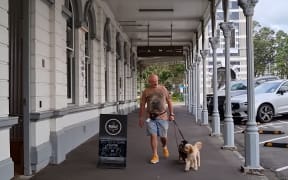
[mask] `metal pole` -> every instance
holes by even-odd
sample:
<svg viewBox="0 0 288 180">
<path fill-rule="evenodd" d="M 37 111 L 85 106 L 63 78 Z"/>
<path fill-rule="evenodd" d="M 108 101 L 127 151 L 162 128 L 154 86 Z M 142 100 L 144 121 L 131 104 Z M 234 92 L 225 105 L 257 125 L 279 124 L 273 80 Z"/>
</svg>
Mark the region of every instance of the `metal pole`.
<svg viewBox="0 0 288 180">
<path fill-rule="evenodd" d="M 211 136 L 220 136 L 220 120 L 218 108 L 218 101 L 217 84 L 217 55 L 216 53 L 217 47 L 219 43 L 219 36 L 215 36 L 217 37 L 210 37 L 209 40 L 210 43 L 213 51 L 213 106 L 212 123 L 212 129 Z"/>
<path fill-rule="evenodd" d="M 188 110 L 187 96 L 187 90 L 186 86 L 187 82 L 187 76 L 188 78 L 187 74 L 187 70 L 185 67 L 185 78 L 183 83 L 184 85 L 184 101 L 185 105 L 187 108 Z"/>
<path fill-rule="evenodd" d="M 202 58 L 203 62 L 203 95 L 203 99 L 202 116 L 202 125 L 208 125 L 208 116 L 207 103 L 206 82 L 206 59 L 208 52 L 208 50 L 204 50 L 205 48 L 205 29 L 204 18 L 201 22 L 202 41 L 202 50 L 200 50 L 200 54 Z"/>
<path fill-rule="evenodd" d="M 264 169 L 260 165 L 259 141 L 259 136 L 258 129 L 255 118 L 255 108 L 254 85 L 254 59 L 253 54 L 252 27 L 252 18 L 254 13 L 254 9 L 256 4 L 259 0 L 238 0 L 238 4 L 243 10 L 244 14 L 246 17 L 246 37 L 247 59 L 247 67 L 248 95 L 247 94 L 248 100 L 248 121 L 246 126 L 245 135 L 245 165 L 241 168 L 245 172 L 253 173 Z"/>
<path fill-rule="evenodd" d="M 188 99 L 188 105 L 189 113 L 192 113 L 192 88 L 191 77 L 192 79 L 191 75 L 192 77 L 191 72 L 191 68 L 189 64 L 187 71 L 188 73 L 188 97 L 187 95 Z"/>
<path fill-rule="evenodd" d="M 209 51 L 204 49 L 200 51 L 201 56 L 203 61 L 203 102 L 202 119 L 202 125 L 208 125 L 208 113 L 207 106 L 207 102 L 206 83 L 206 58 L 208 54 Z M 202 37 L 203 39 L 203 36 Z"/>
<path fill-rule="evenodd" d="M 233 23 L 231 22 L 223 22 L 225 23 L 220 23 L 220 27 L 223 32 L 223 33 L 225 40 L 225 66 L 226 80 L 225 84 L 226 88 L 225 87 L 226 100 L 225 109 L 224 128 L 224 144 L 223 148 L 226 149 L 236 150 L 234 143 L 234 122 L 232 117 L 231 100 L 230 83 L 231 79 L 230 60 L 230 47 L 231 31 L 233 27 Z"/>
<path fill-rule="evenodd" d="M 197 117 L 196 117 L 199 122 L 201 122 L 202 110 L 200 102 L 200 62 L 201 60 L 199 56 L 197 54 L 196 59 L 196 64 L 197 68 L 196 66 L 197 70 L 196 72 L 197 74 L 197 86 L 196 84 L 197 92 Z"/>
<path fill-rule="evenodd" d="M 192 96 L 193 98 L 192 99 L 193 103 L 192 101 L 192 112 L 196 119 L 196 123 L 197 121 L 197 90 L 196 86 L 197 74 L 196 72 L 197 68 L 196 62 L 194 62 L 192 66 L 192 89 L 193 87 Z"/>
<path fill-rule="evenodd" d="M 189 112 L 193 114 L 194 114 L 193 111 L 193 87 L 194 89 L 193 82 L 193 68 L 191 64 L 189 66 L 189 99 L 190 97 L 189 103 L 189 107 L 190 111 Z"/>
<path fill-rule="evenodd" d="M 184 92 L 183 90 L 184 96 L 184 101 L 185 105 L 187 108 L 188 110 L 187 96 L 186 98 L 187 92 L 186 86 L 187 80 L 187 72 L 188 60 L 188 56 L 186 53 L 185 58 L 185 76 L 183 84 L 184 86 L 184 90 L 183 88 Z"/>
</svg>

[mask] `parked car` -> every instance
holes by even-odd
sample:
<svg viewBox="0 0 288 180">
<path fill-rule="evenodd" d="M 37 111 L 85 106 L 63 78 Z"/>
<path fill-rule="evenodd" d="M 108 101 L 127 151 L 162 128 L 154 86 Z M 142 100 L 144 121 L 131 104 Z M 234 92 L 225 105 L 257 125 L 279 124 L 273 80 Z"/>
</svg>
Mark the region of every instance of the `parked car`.
<svg viewBox="0 0 288 180">
<path fill-rule="evenodd" d="M 231 81 L 231 89 L 230 93 L 231 97 L 232 97 L 243 94 L 247 94 L 247 81 L 245 80 L 234 80 L 236 81 Z M 225 118 L 224 117 L 224 112 L 225 94 L 225 85 L 218 90 L 218 109 L 220 116 L 221 119 Z M 255 87 L 265 82 L 274 80 L 278 80 L 280 78 L 277 76 L 262 76 L 254 79 L 255 81 Z M 213 94 L 207 94 L 207 104 L 208 114 L 211 115 L 212 115 L 213 111 Z"/>
<path fill-rule="evenodd" d="M 231 81 L 231 97 L 234 96 L 242 94 L 247 92 L 247 85 L 246 80 L 234 80 L 236 81 Z M 224 116 L 224 111 L 223 107 L 225 99 L 225 87 L 223 87 L 218 90 L 218 108 L 220 115 L 221 118 L 225 117 Z M 208 111 L 209 115 L 212 115 L 213 111 L 213 94 L 209 94 L 207 95 L 207 99 Z"/>
<path fill-rule="evenodd" d="M 276 81 L 271 81 L 263 83 L 255 87 L 255 112 L 256 112 L 255 116 L 256 120 L 265 123 L 270 122 L 273 118 L 275 116 L 288 113 L 288 80 L 274 80 Z M 247 118 L 248 114 L 247 113 L 248 105 L 247 98 L 247 94 L 239 95 L 231 98 L 232 109 L 232 113 L 233 117 L 238 118 Z"/>
</svg>

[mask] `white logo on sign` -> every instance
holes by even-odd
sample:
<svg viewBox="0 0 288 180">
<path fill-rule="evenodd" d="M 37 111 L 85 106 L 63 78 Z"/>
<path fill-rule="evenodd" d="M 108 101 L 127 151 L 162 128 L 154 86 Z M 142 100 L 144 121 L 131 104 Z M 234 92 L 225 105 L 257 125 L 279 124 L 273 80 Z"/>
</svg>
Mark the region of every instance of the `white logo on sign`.
<svg viewBox="0 0 288 180">
<path fill-rule="evenodd" d="M 106 133 L 113 136 L 118 135 L 121 131 L 122 127 L 121 122 L 117 119 L 109 119 L 105 124 L 105 129 Z"/>
</svg>

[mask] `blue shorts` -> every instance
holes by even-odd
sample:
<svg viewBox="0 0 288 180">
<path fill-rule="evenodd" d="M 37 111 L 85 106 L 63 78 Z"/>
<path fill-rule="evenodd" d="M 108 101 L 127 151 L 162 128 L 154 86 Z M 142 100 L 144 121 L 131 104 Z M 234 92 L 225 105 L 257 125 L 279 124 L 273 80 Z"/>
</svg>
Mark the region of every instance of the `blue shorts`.
<svg viewBox="0 0 288 180">
<path fill-rule="evenodd" d="M 147 135 L 149 135 L 149 136 L 153 134 L 161 137 L 167 137 L 168 128 L 169 124 L 169 121 L 168 120 L 156 119 L 155 120 L 147 119 L 146 122 L 147 131 Z"/>
</svg>

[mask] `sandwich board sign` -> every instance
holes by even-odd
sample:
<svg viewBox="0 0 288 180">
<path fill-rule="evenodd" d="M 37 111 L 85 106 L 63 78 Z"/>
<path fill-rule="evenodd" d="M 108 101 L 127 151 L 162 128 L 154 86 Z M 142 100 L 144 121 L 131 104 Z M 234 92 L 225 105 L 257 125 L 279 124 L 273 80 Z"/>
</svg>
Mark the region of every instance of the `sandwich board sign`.
<svg viewBox="0 0 288 180">
<path fill-rule="evenodd" d="M 99 139 L 99 153 L 98 151 L 99 158 L 98 165 L 99 167 L 108 168 L 125 168 L 126 166 L 127 139 L 127 115 L 109 114 L 100 114 Z"/>
</svg>

